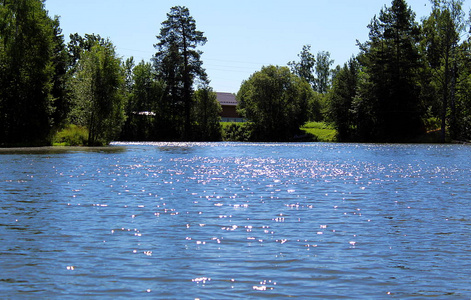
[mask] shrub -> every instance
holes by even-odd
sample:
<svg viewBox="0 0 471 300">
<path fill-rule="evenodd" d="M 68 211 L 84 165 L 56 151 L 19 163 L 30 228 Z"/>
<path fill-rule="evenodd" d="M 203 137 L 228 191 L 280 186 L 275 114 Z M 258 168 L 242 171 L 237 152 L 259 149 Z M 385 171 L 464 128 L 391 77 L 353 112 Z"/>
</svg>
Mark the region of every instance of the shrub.
<svg viewBox="0 0 471 300">
<path fill-rule="evenodd" d="M 88 129 L 79 126 L 73 125 L 68 125 L 62 130 L 57 133 L 56 134 L 53 139 L 53 144 L 56 146 L 83 146 L 88 144 Z"/>
<path fill-rule="evenodd" d="M 224 123 L 223 126 L 223 140 L 226 141 L 250 141 L 252 136 L 252 125 L 249 123 Z"/>
</svg>

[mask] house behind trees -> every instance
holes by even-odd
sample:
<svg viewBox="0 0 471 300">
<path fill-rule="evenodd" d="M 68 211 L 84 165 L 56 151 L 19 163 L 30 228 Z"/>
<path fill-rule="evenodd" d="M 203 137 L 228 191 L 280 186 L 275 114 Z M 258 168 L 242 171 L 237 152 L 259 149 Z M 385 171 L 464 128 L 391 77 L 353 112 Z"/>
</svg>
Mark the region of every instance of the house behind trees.
<svg viewBox="0 0 471 300">
<path fill-rule="evenodd" d="M 237 102 L 235 94 L 223 92 L 217 92 L 217 99 L 219 103 L 220 103 L 222 108 L 221 119 L 222 122 L 243 122 L 244 120 L 237 112 Z"/>
</svg>

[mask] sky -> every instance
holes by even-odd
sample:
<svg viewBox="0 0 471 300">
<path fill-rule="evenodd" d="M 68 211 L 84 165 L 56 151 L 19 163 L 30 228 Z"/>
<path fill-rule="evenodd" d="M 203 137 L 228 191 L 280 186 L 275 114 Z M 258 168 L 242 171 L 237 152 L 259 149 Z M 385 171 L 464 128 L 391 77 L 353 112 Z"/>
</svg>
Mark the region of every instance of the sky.
<svg viewBox="0 0 471 300">
<path fill-rule="evenodd" d="M 390 6 L 391 1 L 377 0 L 184 0 L 177 1 L 172 0 L 46 0 L 46 7 L 51 17 L 56 15 L 60 16 L 61 27 L 67 43 L 69 34 L 77 32 L 81 35 L 94 33 L 111 40 L 115 46 L 118 54 L 124 59 L 133 56 L 136 62 L 143 60 L 148 62 L 156 51 L 153 45 L 158 42 L 156 37 L 159 33 L 162 22 L 166 20 L 170 8 L 177 5 L 188 7 L 198 30 L 203 32 L 209 41 L 198 49 L 204 52 L 201 59 L 211 81 L 210 85 L 215 91 L 237 93 L 242 82 L 266 65 L 286 66 L 289 61 L 297 61 L 299 53 L 304 45 L 310 44 L 313 55 L 320 51 L 329 51 L 335 65 L 342 65 L 359 52 L 356 41 L 365 42 L 368 38 L 368 25 L 373 17 L 378 14 L 384 5 Z M 416 15 L 417 22 L 429 15 L 431 8 L 430 0 L 407 0 Z M 464 11 L 469 12 L 470 0 L 464 0 Z"/>
</svg>

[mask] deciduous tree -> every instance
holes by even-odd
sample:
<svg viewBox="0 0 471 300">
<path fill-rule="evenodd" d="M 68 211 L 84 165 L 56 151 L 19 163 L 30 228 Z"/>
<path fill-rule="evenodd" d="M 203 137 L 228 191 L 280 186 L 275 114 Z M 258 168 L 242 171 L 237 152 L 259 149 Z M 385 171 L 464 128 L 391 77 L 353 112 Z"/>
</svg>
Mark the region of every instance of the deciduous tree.
<svg viewBox="0 0 471 300">
<path fill-rule="evenodd" d="M 316 56 L 310 52 L 311 48 L 311 45 L 304 45 L 301 52 L 298 54 L 299 62 L 293 61 L 287 63 L 293 73 L 305 80 L 311 85 L 314 90 L 321 94 L 325 94 L 330 86 L 332 77 L 332 72 L 331 67 L 334 61 L 330 59 L 330 53 L 327 51 L 319 51 Z"/>
<path fill-rule="evenodd" d="M 162 112 L 162 99 L 164 95 L 164 84 L 160 81 L 156 79 L 155 72 L 151 63 L 142 61 L 132 69 L 128 79 L 129 88 L 129 93 L 125 111 L 127 116 L 126 122 L 123 129 L 122 138 L 126 140 L 141 141 L 145 140 L 160 139 L 156 132 L 155 127 L 156 119 L 162 120 L 166 116 Z M 129 69 L 130 60 L 127 64 Z"/>
<path fill-rule="evenodd" d="M 222 108 L 219 102 L 218 102 L 216 93 L 211 88 L 206 86 L 197 90 L 195 94 L 194 118 L 196 122 L 195 139 L 206 141 L 216 141 L 221 140 L 221 124 L 220 126 Z"/>
<path fill-rule="evenodd" d="M 308 105 L 310 100 L 313 96 L 313 91 L 310 85 L 306 81 L 291 73 L 288 67 L 268 66 L 255 73 L 247 80 L 243 82 L 237 96 L 239 104 L 238 110 L 246 119 L 253 123 L 254 127 L 254 138 L 258 140 L 273 141 L 277 141 L 288 140 L 298 133 L 299 127 L 305 123 L 308 119 Z"/>
<path fill-rule="evenodd" d="M 316 68 L 316 59 L 314 55 L 310 51 L 312 45 L 304 45 L 301 52 L 298 54 L 299 62 L 293 61 L 287 63 L 290 68 L 292 73 L 300 77 L 305 80 L 315 89 L 316 83 L 316 79 L 314 75 Z"/>
<path fill-rule="evenodd" d="M 121 129 L 122 124 L 124 120 L 124 98 L 122 94 L 124 82 L 123 73 L 120 60 L 116 54 L 113 45 L 108 41 L 105 47 L 97 43 L 91 47 L 90 51 L 83 51 L 78 62 L 73 84 L 74 92 L 74 108 L 71 115 L 71 120 L 73 124 L 87 127 L 89 131 L 88 144 L 93 145 L 106 144 L 116 138 Z"/>
<path fill-rule="evenodd" d="M 433 85 L 437 87 L 437 95 L 441 100 L 440 119 L 441 117 L 441 138 L 444 143 L 446 135 L 447 120 L 449 120 L 449 125 L 453 139 L 457 137 L 459 131 L 457 127 L 456 96 L 456 88 L 459 75 L 458 67 L 460 64 L 458 60 L 462 56 L 460 53 L 460 37 L 465 32 L 467 23 L 465 19 L 465 15 L 462 9 L 463 1 L 459 0 L 431 0 L 432 5 L 432 12 L 430 16 L 423 21 L 425 49 L 429 66 L 432 71 Z"/>
<path fill-rule="evenodd" d="M 52 59 L 54 51 L 54 35 L 53 22 L 48 16 L 42 0 L 5 0 L 0 3 L 0 137 L 0 145 L 41 145 L 50 143 L 52 125 L 53 99 L 51 92 L 54 70 Z"/>
<path fill-rule="evenodd" d="M 319 93 L 326 94 L 331 85 L 332 73 L 331 67 L 334 61 L 330 59 L 330 52 L 326 51 L 320 51 L 317 55 L 315 70 L 316 77 L 315 82 L 315 90 Z"/>
</svg>

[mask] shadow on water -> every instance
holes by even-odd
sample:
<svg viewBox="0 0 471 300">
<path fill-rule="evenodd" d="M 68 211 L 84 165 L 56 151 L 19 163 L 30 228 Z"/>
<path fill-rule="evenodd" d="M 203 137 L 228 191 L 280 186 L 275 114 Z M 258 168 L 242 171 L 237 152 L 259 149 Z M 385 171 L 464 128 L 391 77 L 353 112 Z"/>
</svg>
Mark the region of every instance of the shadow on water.
<svg viewBox="0 0 471 300">
<path fill-rule="evenodd" d="M 193 147 L 185 146 L 160 146 L 162 147 L 158 147 L 159 151 L 160 151 L 172 154 L 186 154 L 190 153 L 194 150 Z"/>
<path fill-rule="evenodd" d="M 26 154 L 38 154 L 42 155 L 47 154 L 59 154 L 79 152 L 102 153 L 108 154 L 121 153 L 126 151 L 126 147 L 116 146 L 90 147 L 62 147 L 35 147 L 13 148 L 0 148 L 0 155 Z"/>
</svg>

